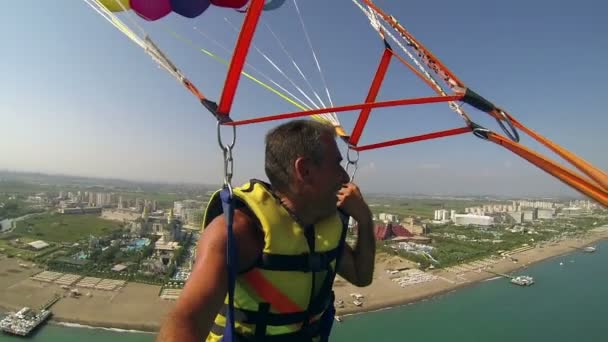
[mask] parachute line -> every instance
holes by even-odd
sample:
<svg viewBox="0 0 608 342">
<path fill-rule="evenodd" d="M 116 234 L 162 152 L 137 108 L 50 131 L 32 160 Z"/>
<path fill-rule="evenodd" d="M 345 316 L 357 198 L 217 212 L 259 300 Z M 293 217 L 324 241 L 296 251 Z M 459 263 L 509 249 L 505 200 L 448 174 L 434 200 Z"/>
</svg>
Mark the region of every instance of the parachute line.
<svg viewBox="0 0 608 342">
<path fill-rule="evenodd" d="M 446 96 L 446 92 L 437 81 L 414 55 L 403 45 L 402 41 L 398 39 L 379 21 L 378 17 L 373 10 L 367 10 L 356 0 L 351 1 L 367 16 L 370 21 L 370 24 L 383 38 L 385 34 L 400 47 L 400 48 L 419 69 L 426 79 L 427 84 L 430 82 L 433 88 L 438 94 Z M 453 102 L 449 102 L 448 104 L 450 108 L 460 115 L 467 123 L 471 121 L 469 117 L 457 103 Z M 405 40 L 407 45 L 412 46 L 415 44 L 406 37 L 400 36 Z M 386 20 L 380 15 L 380 19 L 386 23 Z M 421 76 L 418 72 L 417 76 Z M 403 59 L 402 62 L 406 62 Z"/>
<path fill-rule="evenodd" d="M 246 61 L 245 65 L 262 77 L 274 85 L 282 91 L 286 93 L 289 97 L 293 98 L 293 101 L 297 101 L 296 107 L 303 110 L 312 109 L 310 106 L 306 105 L 303 101 L 281 85 L 277 82 L 251 64 Z M 199 29 L 195 27 L 193 28 L 207 39 L 218 46 L 226 52 L 230 54 L 230 50 L 227 47 L 216 40 L 212 38 Z M 207 52 L 206 53 L 225 64 L 229 62 Z M 286 95 L 280 94 L 278 95 L 282 97 Z M 293 104 L 292 100 L 287 102 L 289 102 Z"/>
<path fill-rule="evenodd" d="M 266 23 L 264 23 L 267 28 L 273 36 L 282 50 L 290 60 L 295 69 L 296 69 L 309 88 L 313 93 L 316 98 L 319 102 L 321 107 L 325 108 L 327 107 L 323 101 L 317 93 L 297 63 L 294 59 L 289 53 L 284 45 L 270 26 Z M 319 106 L 316 107 L 319 108 Z"/>
<path fill-rule="evenodd" d="M 300 103 L 296 102 L 288 96 L 280 92 L 269 85 L 260 80 L 256 78 L 252 75 L 242 70 L 241 74 L 256 83 L 275 94 L 289 103 L 302 110 L 310 109 Z M 173 30 L 167 29 L 167 31 L 179 40 L 189 45 L 199 51 L 211 57 L 221 63 L 227 66 L 229 65 L 229 61 L 226 60 L 203 48 L 198 47 L 191 41 L 179 35 L 175 32 Z M 275 83 L 279 87 L 281 86 Z M 289 92 L 286 93 L 290 94 Z"/>
<path fill-rule="evenodd" d="M 252 44 L 252 47 L 278 72 L 295 88 L 306 98 L 313 107 L 319 109 L 320 107 L 314 100 L 310 98 L 308 94 L 297 85 L 271 58 L 254 44 Z M 230 25 L 234 30 L 238 32 L 237 28 L 226 18 L 224 18 Z"/>
</svg>

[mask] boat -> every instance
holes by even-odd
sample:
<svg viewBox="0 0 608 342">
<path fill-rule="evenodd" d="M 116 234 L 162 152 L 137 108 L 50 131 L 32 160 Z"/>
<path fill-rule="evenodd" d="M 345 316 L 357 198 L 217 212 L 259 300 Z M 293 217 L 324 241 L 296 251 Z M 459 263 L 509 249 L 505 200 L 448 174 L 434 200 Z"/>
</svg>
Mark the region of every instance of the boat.
<svg viewBox="0 0 608 342">
<path fill-rule="evenodd" d="M 335 319 L 337 322 L 342 322 L 342 320 L 341 316 L 337 315 L 336 314 Z"/>
<path fill-rule="evenodd" d="M 522 286 L 529 286 L 533 284 L 534 284 L 534 279 L 530 276 L 518 276 L 511 279 L 511 283 Z"/>
<path fill-rule="evenodd" d="M 28 307 L 24 307 L 17 312 L 10 312 L 5 318 L 0 321 L 0 328 L 3 332 L 15 335 L 24 336 L 28 335 L 37 327 L 44 322 L 47 318 L 51 316 L 51 311 L 46 309 L 41 310 L 40 312 L 36 312 Z"/>
<path fill-rule="evenodd" d="M 586 246 L 588 247 L 584 247 L 583 251 L 586 252 L 591 253 L 596 251 L 596 248 L 592 246 Z"/>
</svg>

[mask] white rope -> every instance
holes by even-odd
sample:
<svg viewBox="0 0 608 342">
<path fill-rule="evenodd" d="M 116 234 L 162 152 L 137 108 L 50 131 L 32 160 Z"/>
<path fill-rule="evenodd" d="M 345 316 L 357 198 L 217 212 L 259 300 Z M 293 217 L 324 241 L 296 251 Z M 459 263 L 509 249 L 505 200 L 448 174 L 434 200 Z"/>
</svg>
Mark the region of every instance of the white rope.
<svg viewBox="0 0 608 342">
<path fill-rule="evenodd" d="M 331 108 L 334 106 L 325 78 L 315 51 L 313 47 L 301 13 L 296 1 L 294 0 L 294 5 L 298 14 L 299 20 L 301 24 L 305 37 L 313 56 L 316 65 L 321 79 L 326 91 Z"/>
<path fill-rule="evenodd" d="M 274 61 L 258 48 L 256 44 L 252 43 L 251 46 L 270 64 L 294 87 L 308 100 L 311 105 L 317 109 L 320 109 L 320 106 L 313 100 L 289 77 L 285 73 Z M 226 22 L 228 22 L 233 29 L 238 33 L 238 29 L 226 18 L 224 18 Z"/>
<path fill-rule="evenodd" d="M 155 61 L 181 83 L 183 83 L 185 76 L 177 68 L 162 52 L 147 35 L 143 29 L 138 26 L 142 33 L 143 38 L 134 33 L 134 32 L 115 15 L 110 11 L 98 0 L 83 0 L 103 17 L 140 47 Z"/>
<path fill-rule="evenodd" d="M 366 14 L 370 21 L 371 26 L 382 36 L 383 33 L 387 34 L 413 62 L 429 81 L 437 91 L 437 92 L 443 96 L 448 96 L 445 91 L 437 81 L 411 52 L 404 46 L 402 42 L 395 37 L 391 32 L 392 26 L 381 16 L 379 18 L 391 28 L 389 29 L 383 24 L 378 21 L 378 17 L 372 9 L 367 10 L 356 0 L 352 0 L 355 5 L 360 8 L 362 12 Z M 465 121 L 469 122 L 470 120 L 462 108 L 454 101 L 449 101 L 448 103 L 449 107 L 461 116 Z M 419 49 L 411 40 L 404 36 L 399 32 L 400 37 L 404 39 L 408 45 L 413 47 L 420 56 L 422 54 Z M 436 69 L 435 72 L 439 72 Z"/>
<path fill-rule="evenodd" d="M 252 70 L 284 92 L 297 101 L 299 105 L 309 110 L 313 109 L 303 101 L 288 90 L 261 71 L 249 63 L 247 61 L 245 64 Z M 193 28 L 207 39 L 218 46 L 230 55 L 232 53 L 226 46 L 212 38 L 196 27 Z"/>
</svg>

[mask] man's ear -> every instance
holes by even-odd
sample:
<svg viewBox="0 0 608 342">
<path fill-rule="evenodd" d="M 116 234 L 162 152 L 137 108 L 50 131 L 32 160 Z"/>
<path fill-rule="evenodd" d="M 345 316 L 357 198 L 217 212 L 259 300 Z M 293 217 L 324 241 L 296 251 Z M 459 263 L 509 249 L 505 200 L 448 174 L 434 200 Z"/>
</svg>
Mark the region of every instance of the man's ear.
<svg viewBox="0 0 608 342">
<path fill-rule="evenodd" d="M 311 175 L 311 160 L 307 158 L 303 157 L 296 158 L 294 165 L 294 176 L 296 180 L 305 183 L 309 182 Z"/>
</svg>

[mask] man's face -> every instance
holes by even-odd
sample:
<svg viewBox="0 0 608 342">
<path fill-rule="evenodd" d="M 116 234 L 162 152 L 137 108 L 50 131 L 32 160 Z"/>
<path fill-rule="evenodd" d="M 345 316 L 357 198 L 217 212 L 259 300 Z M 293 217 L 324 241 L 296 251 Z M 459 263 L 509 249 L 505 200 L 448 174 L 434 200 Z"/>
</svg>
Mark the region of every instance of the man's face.
<svg viewBox="0 0 608 342">
<path fill-rule="evenodd" d="M 341 165 L 342 157 L 338 149 L 335 139 L 328 136 L 323 138 L 324 144 L 324 152 L 320 165 L 314 165 L 311 169 L 311 182 L 310 187 L 312 199 L 318 204 L 320 210 L 329 214 L 335 212 L 337 201 L 337 193 L 345 183 L 349 182 L 349 176 Z"/>
</svg>

